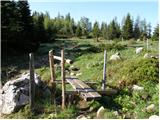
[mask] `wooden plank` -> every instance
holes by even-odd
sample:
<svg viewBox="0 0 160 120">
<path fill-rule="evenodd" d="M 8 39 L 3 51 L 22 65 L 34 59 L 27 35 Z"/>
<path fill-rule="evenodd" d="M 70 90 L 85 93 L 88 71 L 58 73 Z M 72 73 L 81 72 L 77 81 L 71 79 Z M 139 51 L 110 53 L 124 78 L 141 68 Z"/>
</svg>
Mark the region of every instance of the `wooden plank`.
<svg viewBox="0 0 160 120">
<path fill-rule="evenodd" d="M 35 88 L 34 73 L 34 57 L 33 53 L 30 53 L 29 56 L 29 69 L 30 73 L 29 88 L 29 105 L 32 112 L 34 109 L 34 104 L 35 92 Z"/>
<path fill-rule="evenodd" d="M 103 95 L 113 95 L 118 93 L 118 90 L 114 89 L 107 89 L 104 91 L 100 91 L 102 90 L 95 91 Z M 74 94 L 79 93 L 76 91 L 67 91 L 65 92 L 70 94 L 71 93 L 76 93 Z M 79 92 L 84 92 L 85 94 L 86 91 L 83 90 L 79 90 Z M 87 92 L 92 92 L 93 91 L 89 91 Z"/>
<path fill-rule="evenodd" d="M 86 84 L 99 84 L 96 82 L 91 82 L 81 81 L 84 82 Z M 62 84 L 62 81 L 60 80 L 55 80 L 55 83 L 58 84 Z M 66 83 L 67 84 L 71 84 L 66 80 L 65 84 Z"/>
<path fill-rule="evenodd" d="M 89 92 L 89 93 L 92 97 L 101 97 L 101 95 L 98 93 L 89 86 L 81 81 L 79 80 L 76 80 L 76 81 L 87 93 L 89 89 L 90 91 L 93 90 L 92 92 Z M 94 92 L 93 92 L 94 91 Z"/>
<path fill-rule="evenodd" d="M 89 86 L 83 82 L 79 80 L 75 80 L 75 81 L 78 85 L 82 87 L 85 92 L 82 92 L 87 95 L 85 96 L 94 97 L 101 97 L 101 95 L 94 90 Z M 88 92 L 89 91 L 91 91 L 92 89 L 92 92 Z M 88 93 L 86 93 L 87 91 Z"/>
<path fill-rule="evenodd" d="M 81 89 L 82 87 L 78 84 L 77 83 L 76 81 L 75 83 L 76 79 L 66 79 L 67 82 L 71 84 L 72 87 L 76 90 L 77 89 Z"/>
<path fill-rule="evenodd" d="M 79 93 L 80 93 L 80 94 L 84 99 L 93 98 L 98 98 L 102 96 L 94 90 L 89 86 L 83 82 L 77 79 L 66 79 L 66 81 L 70 83 L 73 88 Z"/>
<path fill-rule="evenodd" d="M 85 89 L 90 88 L 88 85 L 83 82 L 79 80 L 76 80 L 77 85 L 78 83 L 83 89 L 87 88 Z"/>
</svg>

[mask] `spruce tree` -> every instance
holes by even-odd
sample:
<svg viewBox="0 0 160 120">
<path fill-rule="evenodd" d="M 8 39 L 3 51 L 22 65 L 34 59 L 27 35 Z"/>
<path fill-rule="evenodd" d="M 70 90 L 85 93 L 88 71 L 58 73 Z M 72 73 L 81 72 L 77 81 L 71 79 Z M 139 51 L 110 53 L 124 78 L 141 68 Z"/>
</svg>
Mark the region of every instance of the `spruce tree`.
<svg viewBox="0 0 160 120">
<path fill-rule="evenodd" d="M 133 22 L 129 13 L 128 13 L 124 22 L 124 24 L 122 28 L 122 35 L 124 39 L 131 39 L 133 36 Z"/>
<path fill-rule="evenodd" d="M 82 35 L 82 29 L 80 25 L 78 23 L 76 31 L 76 36 L 80 38 Z"/>
<path fill-rule="evenodd" d="M 96 21 L 94 24 L 92 32 L 93 32 L 93 35 L 96 39 L 98 43 L 98 38 L 100 35 L 99 23 Z"/>
<path fill-rule="evenodd" d="M 137 17 L 136 21 L 135 21 L 133 33 L 133 37 L 136 39 L 140 38 L 140 30 L 139 23 L 140 25 L 139 21 L 140 23 L 140 19 L 141 18 Z"/>
<path fill-rule="evenodd" d="M 101 36 L 105 39 L 107 39 L 108 38 L 107 33 L 107 24 L 103 22 L 102 21 L 101 28 Z"/>
<path fill-rule="evenodd" d="M 153 41 L 159 41 L 159 25 L 158 23 L 154 30 L 152 38 Z"/>
</svg>

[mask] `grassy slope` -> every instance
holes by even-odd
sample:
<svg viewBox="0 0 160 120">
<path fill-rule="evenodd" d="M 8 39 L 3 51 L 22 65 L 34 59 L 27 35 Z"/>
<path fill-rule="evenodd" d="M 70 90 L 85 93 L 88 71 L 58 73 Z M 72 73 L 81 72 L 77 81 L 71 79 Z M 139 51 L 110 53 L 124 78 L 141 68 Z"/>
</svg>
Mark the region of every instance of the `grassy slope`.
<svg viewBox="0 0 160 120">
<path fill-rule="evenodd" d="M 128 67 L 124 64 L 128 63 L 128 65 L 135 64 L 135 61 L 143 61 L 143 56 L 146 52 L 142 52 L 139 56 L 135 54 L 135 47 L 140 46 L 144 46 L 146 50 L 146 44 L 143 42 L 139 42 L 139 43 L 131 41 L 124 41 L 123 43 L 121 42 L 118 44 L 131 46 L 124 49 L 118 49 L 120 50 L 113 49 L 107 50 L 107 84 L 116 87 L 121 91 L 115 96 L 107 96 L 102 98 L 98 103 L 97 107 L 101 105 L 105 107 L 106 112 L 105 113 L 105 118 L 147 118 L 153 114 L 158 114 L 158 108 L 155 112 L 151 113 L 146 113 L 145 109 L 147 105 L 153 103 L 158 106 L 158 83 L 138 81 L 140 79 L 137 79 L 138 83 L 137 84 L 141 86 L 145 87 L 144 95 L 147 93 L 148 98 L 143 99 L 142 96 L 143 93 L 133 93 L 130 89 L 131 83 L 127 86 L 121 86 L 117 83 L 122 80 L 130 79 L 130 77 L 125 77 L 128 76 L 122 73 Z M 92 39 L 72 39 L 70 40 L 58 40 L 54 43 L 41 44 L 41 46 L 35 54 L 37 63 L 42 59 L 48 57 L 47 55 L 49 50 L 53 48 L 55 55 L 60 55 L 60 48 L 63 47 L 65 48 L 66 58 L 70 58 L 74 61 L 73 66 L 80 68 L 80 72 L 83 74 L 79 76 L 79 80 L 90 81 L 97 81 L 99 84 L 94 88 L 100 89 L 100 84 L 102 79 L 103 63 L 103 54 L 102 50 L 106 47 L 102 47 L 101 49 L 97 49 L 102 43 L 105 44 L 114 43 L 111 41 L 102 41 L 97 43 Z M 56 106 L 50 105 L 47 99 L 42 101 L 38 104 L 41 108 L 43 105 L 43 114 L 38 114 L 34 117 L 30 113 L 26 107 L 17 113 L 10 115 L 10 118 L 17 118 L 17 116 L 22 115 L 19 118 L 75 118 L 76 114 L 73 112 L 78 109 L 74 106 L 70 106 L 72 107 L 67 109 L 62 113 L 58 113 L 57 117 L 55 117 L 53 109 Z M 50 77 L 48 62 L 48 58 L 39 65 L 37 65 L 36 70 L 41 76 L 43 80 L 45 80 L 48 84 Z M 119 62 L 109 62 L 109 57 L 117 51 L 121 53 L 123 60 Z M 158 54 L 158 42 L 152 42 L 152 46 L 149 52 L 154 54 Z M 60 77 L 60 69 L 61 68 L 57 67 L 56 71 L 57 79 L 61 78 Z M 95 112 L 93 112 L 90 114 L 94 119 L 95 115 Z M 119 114 L 117 116 L 113 113 L 118 110 Z M 66 87 L 70 90 L 70 85 Z M 57 106 L 57 111 L 59 110 L 59 106 Z M 19 62 L 15 60 L 15 63 L 19 63 Z M 19 69 L 22 71 L 26 69 Z M 69 67 L 68 65 L 65 67 Z"/>
</svg>

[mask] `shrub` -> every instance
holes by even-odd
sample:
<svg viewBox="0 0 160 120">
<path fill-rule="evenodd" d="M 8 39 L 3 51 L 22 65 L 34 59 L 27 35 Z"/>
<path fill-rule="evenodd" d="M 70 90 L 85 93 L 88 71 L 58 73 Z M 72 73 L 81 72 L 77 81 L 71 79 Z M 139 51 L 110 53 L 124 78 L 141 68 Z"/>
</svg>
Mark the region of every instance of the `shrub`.
<svg viewBox="0 0 160 120">
<path fill-rule="evenodd" d="M 136 40 L 132 39 L 131 38 L 128 42 L 128 45 L 131 45 L 136 44 Z"/>
<path fill-rule="evenodd" d="M 150 58 L 151 59 L 142 59 L 142 58 L 136 61 L 130 60 L 124 62 L 122 67 L 119 70 L 119 74 L 120 72 L 119 77 L 122 78 L 120 79 L 126 83 L 123 85 L 128 85 L 138 83 L 136 82 L 147 81 L 151 81 L 157 83 L 158 83 L 158 78 L 159 74 L 158 69 L 159 65 L 158 64 L 158 60 Z M 123 78 L 120 77 L 123 76 Z"/>
<path fill-rule="evenodd" d="M 110 44 L 99 44 L 98 48 L 100 48 L 102 52 L 103 51 L 106 49 L 107 51 L 114 50 L 121 50 L 125 49 L 126 45 L 123 45 L 119 43 L 114 42 Z"/>
</svg>

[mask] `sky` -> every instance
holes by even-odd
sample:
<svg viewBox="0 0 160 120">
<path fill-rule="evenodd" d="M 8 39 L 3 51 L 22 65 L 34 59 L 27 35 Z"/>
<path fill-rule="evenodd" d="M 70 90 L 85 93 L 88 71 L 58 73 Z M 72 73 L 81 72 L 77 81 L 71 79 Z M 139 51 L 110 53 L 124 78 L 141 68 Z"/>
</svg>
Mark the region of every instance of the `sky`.
<svg viewBox="0 0 160 120">
<path fill-rule="evenodd" d="M 56 17 L 58 14 L 59 13 L 64 16 L 68 13 L 70 13 L 71 17 L 73 17 L 76 22 L 82 17 L 84 16 L 88 18 L 93 24 L 96 20 L 97 21 L 101 23 L 103 21 L 109 23 L 113 18 L 117 17 L 118 22 L 121 23 L 123 17 L 127 15 L 129 12 L 134 19 L 134 20 L 138 17 L 136 16 L 140 16 L 141 20 L 145 18 L 148 24 L 150 22 L 152 26 L 152 30 L 155 27 L 158 22 L 158 1 L 156 0 L 42 0 L 29 0 L 30 7 L 32 14 L 34 10 L 35 11 L 42 12 L 48 11 L 51 17 L 52 18 Z"/>
</svg>

